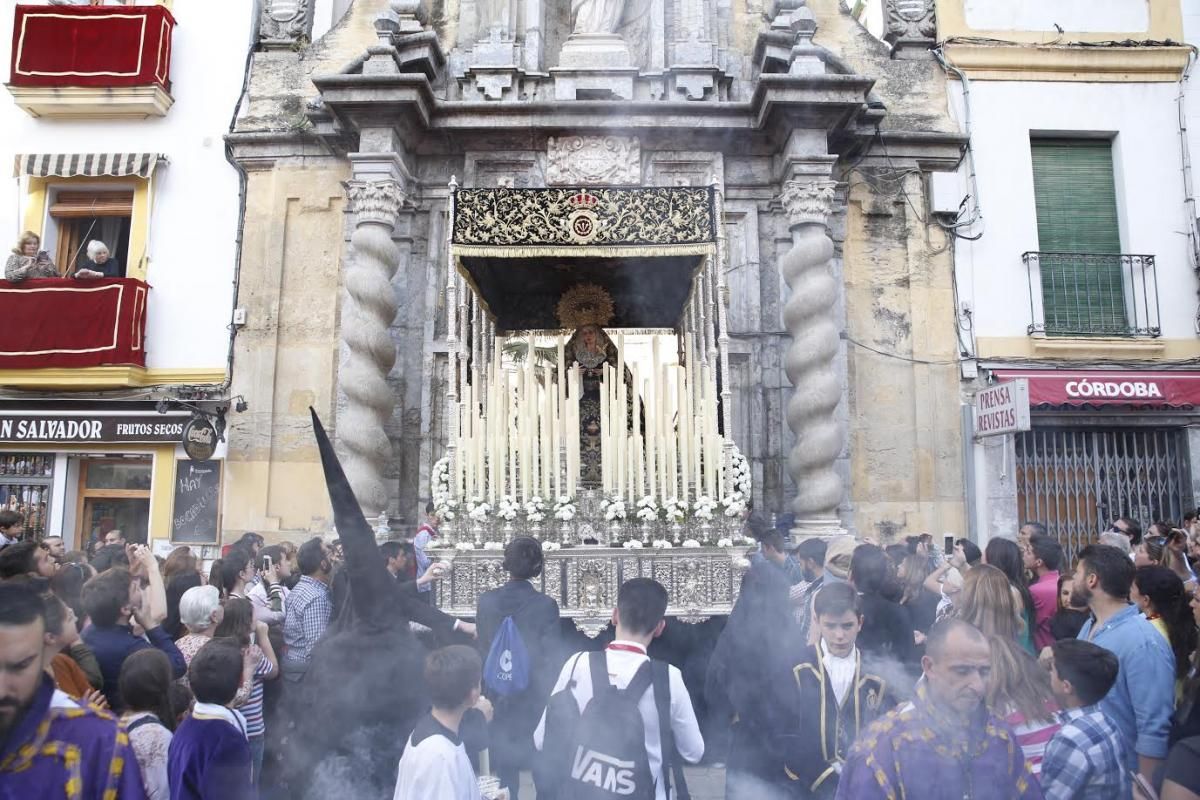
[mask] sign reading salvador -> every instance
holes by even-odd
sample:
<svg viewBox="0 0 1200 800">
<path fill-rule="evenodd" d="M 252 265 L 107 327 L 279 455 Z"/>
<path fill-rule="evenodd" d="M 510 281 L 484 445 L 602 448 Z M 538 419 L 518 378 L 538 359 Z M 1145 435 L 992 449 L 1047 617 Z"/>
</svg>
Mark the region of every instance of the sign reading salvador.
<svg viewBox="0 0 1200 800">
<path fill-rule="evenodd" d="M 0 443 L 158 443 L 178 441 L 183 433 L 186 417 L 159 414 L 141 415 L 65 414 L 60 415 L 14 412 L 0 412 Z"/>
<path fill-rule="evenodd" d="M 974 426 L 976 438 L 980 438 L 1031 430 L 1028 380 L 1018 379 L 997 384 L 981 390 L 974 397 Z"/>
</svg>

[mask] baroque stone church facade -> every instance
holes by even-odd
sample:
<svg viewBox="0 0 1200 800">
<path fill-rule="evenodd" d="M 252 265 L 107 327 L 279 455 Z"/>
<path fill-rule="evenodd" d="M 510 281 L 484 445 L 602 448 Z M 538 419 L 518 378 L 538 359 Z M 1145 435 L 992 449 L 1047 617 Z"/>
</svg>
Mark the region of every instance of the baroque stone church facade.
<svg viewBox="0 0 1200 800">
<path fill-rule="evenodd" d="M 443 455 L 449 430 L 444 399 L 455 348 L 448 212 L 452 179 L 458 187 L 712 186 L 720 195 L 728 369 L 722 396 L 730 399 L 732 436 L 752 467 L 754 506 L 768 514 L 793 513 L 815 530 L 846 528 L 874 536 L 964 530 L 961 405 L 955 340 L 951 241 L 932 221 L 926 200 L 930 172 L 955 169 L 964 143 L 948 115 L 944 75 L 931 55 L 933 0 L 889 0 L 887 43 L 872 37 L 837 0 L 503 0 L 355 0 L 329 33 L 310 43 L 309 2 L 263 2 L 263 37 L 228 145 L 243 174 L 245 215 L 240 244 L 239 304 L 248 314 L 236 340 L 232 393 L 250 399 L 251 410 L 231 419 L 223 520 L 225 536 L 245 529 L 291 537 L 328 528 L 325 492 L 307 410 L 312 405 L 328 423 L 364 511 L 403 531 L 414 528 L 428 499 L 431 466 Z"/>
</svg>

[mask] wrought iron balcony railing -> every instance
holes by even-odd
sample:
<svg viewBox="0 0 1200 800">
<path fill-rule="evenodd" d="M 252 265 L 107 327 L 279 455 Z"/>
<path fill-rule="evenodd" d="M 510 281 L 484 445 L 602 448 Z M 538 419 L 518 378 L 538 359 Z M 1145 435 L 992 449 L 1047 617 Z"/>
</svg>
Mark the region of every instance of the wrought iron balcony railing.
<svg viewBox="0 0 1200 800">
<path fill-rule="evenodd" d="M 1161 335 L 1159 299 L 1156 276 L 1155 255 L 1042 252 L 1023 253 L 1022 259 L 1027 268 L 1031 313 L 1030 335 L 1077 336 L 1157 337 Z"/>
</svg>

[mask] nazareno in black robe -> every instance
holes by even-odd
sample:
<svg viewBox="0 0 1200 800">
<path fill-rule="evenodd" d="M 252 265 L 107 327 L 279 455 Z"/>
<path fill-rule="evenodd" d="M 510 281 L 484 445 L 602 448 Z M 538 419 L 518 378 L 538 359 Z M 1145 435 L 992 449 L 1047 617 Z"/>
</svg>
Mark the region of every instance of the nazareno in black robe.
<svg viewBox="0 0 1200 800">
<path fill-rule="evenodd" d="M 283 700 L 289 725 L 283 745 L 284 768 L 281 777 L 288 785 L 286 796 L 293 798 L 391 798 L 399 759 L 417 719 L 430 708 L 423 676 L 425 649 L 411 632 L 400 587 L 388 572 L 373 535 L 315 410 L 312 419 L 349 580 L 354 613 L 349 621 L 340 619 L 317 644 L 303 680 L 286 686 Z"/>
</svg>

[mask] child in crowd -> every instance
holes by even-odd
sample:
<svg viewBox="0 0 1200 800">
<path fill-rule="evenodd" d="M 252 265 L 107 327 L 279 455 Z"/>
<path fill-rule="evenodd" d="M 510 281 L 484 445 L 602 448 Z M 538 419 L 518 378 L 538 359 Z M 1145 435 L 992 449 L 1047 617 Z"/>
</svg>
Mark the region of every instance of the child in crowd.
<svg viewBox="0 0 1200 800">
<path fill-rule="evenodd" d="M 1040 781 L 1046 800 L 1069 800 L 1074 797 L 1092 800 L 1113 800 L 1130 797 L 1130 783 L 1123 770 L 1121 735 L 1096 704 L 1112 689 L 1118 675 L 1119 661 L 1113 653 L 1086 640 L 1066 639 L 1052 644 L 1053 658 L 1051 676 L 1052 689 L 1059 704 L 1064 710 L 1060 714 L 1061 728 L 1048 743 L 1042 763 Z"/>
<path fill-rule="evenodd" d="M 430 713 L 418 721 L 400 760 L 394 800 L 424 800 L 431 798 L 450 800 L 481 800 L 477 778 L 460 737 L 459 730 L 463 715 L 478 702 L 481 692 L 482 664 L 477 651 L 465 645 L 453 645 L 431 652 L 426 660 L 424 672 L 433 707 Z"/>
<path fill-rule="evenodd" d="M 196 700 L 191 715 L 185 719 L 176 731 L 170 745 L 168 759 L 170 795 L 173 800 L 251 800 L 255 795 L 251 782 L 251 754 L 246 732 L 246 722 L 240 713 L 230 708 L 243 679 L 244 661 L 241 644 L 234 639 L 216 638 L 203 646 L 192 660 L 188 670 L 189 683 Z"/>
<path fill-rule="evenodd" d="M 791 796 L 801 798 L 831 798 L 835 795 L 844 758 L 857 735 L 896 704 L 884 678 L 865 672 L 862 655 L 855 644 L 863 622 L 858 592 L 846 582 L 824 585 L 814 599 L 813 607 L 819 640 L 816 647 L 806 646 L 793 666 L 783 695 L 784 711 L 782 718 L 789 726 L 773 739 L 780 749 Z"/>
</svg>

